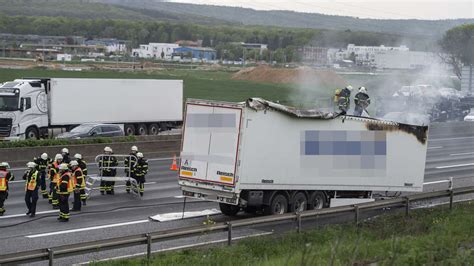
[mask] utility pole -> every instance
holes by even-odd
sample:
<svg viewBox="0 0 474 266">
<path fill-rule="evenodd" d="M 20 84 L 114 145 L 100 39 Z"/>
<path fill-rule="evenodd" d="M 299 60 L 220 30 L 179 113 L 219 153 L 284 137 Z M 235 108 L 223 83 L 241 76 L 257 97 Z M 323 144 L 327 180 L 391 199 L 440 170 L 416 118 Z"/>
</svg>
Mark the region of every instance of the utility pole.
<svg viewBox="0 0 474 266">
<path fill-rule="evenodd" d="M 245 66 L 245 47 L 243 47 L 243 66 Z"/>
</svg>

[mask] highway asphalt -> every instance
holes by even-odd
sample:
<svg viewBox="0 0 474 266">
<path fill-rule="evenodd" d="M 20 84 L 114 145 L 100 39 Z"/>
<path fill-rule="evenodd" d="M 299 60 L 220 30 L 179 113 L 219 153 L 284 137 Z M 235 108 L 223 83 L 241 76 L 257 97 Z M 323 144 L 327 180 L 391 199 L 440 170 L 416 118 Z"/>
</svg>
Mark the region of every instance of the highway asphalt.
<svg viewBox="0 0 474 266">
<path fill-rule="evenodd" d="M 11 193 L 5 205 L 7 211 L 0 221 L 0 254 L 5 254 L 34 249 L 53 247 L 63 245 L 157 231 L 203 224 L 204 217 L 164 222 L 153 222 L 148 219 L 151 215 L 179 212 L 183 211 L 183 202 L 177 182 L 177 172 L 169 170 L 171 159 L 151 158 L 144 197 L 140 199 L 125 193 L 124 184 L 117 184 L 115 196 L 106 195 L 102 197 L 97 190 L 80 213 L 73 213 L 69 223 L 57 223 L 58 213 L 41 197 L 38 202 L 37 215 L 34 219 L 25 216 L 26 209 L 24 201 L 24 183 L 21 179 L 23 169 L 14 171 L 17 179 L 11 185 Z M 433 125 L 430 129 L 425 175 L 425 182 L 455 178 L 454 187 L 474 185 L 474 123 L 443 123 Z M 79 263 L 132 255 L 139 255 L 144 252 L 144 248 L 139 246 L 131 248 L 121 249 L 59 259 L 56 265 Z M 220 243 L 226 240 L 224 232 L 202 236 L 170 241 L 154 244 L 151 250 L 156 251 L 198 245 L 204 243 Z M 284 228 L 292 228 L 288 225 L 270 225 L 236 230 L 234 235 L 241 238 L 275 233 Z M 186 211 L 197 211 L 218 208 L 216 203 L 188 200 L 186 206 Z M 447 184 L 426 185 L 424 191 L 447 189 Z M 222 215 L 216 215 L 211 218 L 218 223 L 230 219 Z M 325 223 L 350 219 L 352 216 L 343 216 L 329 219 Z M 91 164 L 88 168 L 91 173 L 97 173 L 97 168 Z M 249 217 L 243 214 L 236 219 Z M 461 199 L 472 198 L 471 194 Z M 37 265 L 46 265 L 42 262 Z M 429 204 L 438 202 L 425 202 Z"/>
</svg>

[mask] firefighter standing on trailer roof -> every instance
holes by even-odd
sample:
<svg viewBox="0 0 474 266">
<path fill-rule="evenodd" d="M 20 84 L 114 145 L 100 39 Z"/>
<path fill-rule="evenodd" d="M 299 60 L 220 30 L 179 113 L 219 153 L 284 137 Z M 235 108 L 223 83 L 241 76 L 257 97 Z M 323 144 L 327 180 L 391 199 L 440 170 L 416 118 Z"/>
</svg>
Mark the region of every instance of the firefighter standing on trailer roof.
<svg viewBox="0 0 474 266">
<path fill-rule="evenodd" d="M 126 176 L 133 177 L 133 166 L 136 164 L 137 160 L 137 154 L 138 150 L 137 146 L 132 146 L 131 149 L 130 157 L 125 158 L 124 163 L 124 164 L 126 168 L 125 169 Z M 126 192 L 129 193 L 130 193 L 131 186 L 131 182 L 127 180 L 126 185 Z"/>
<path fill-rule="evenodd" d="M 105 155 L 100 158 L 99 163 L 99 170 L 101 174 L 101 176 L 108 177 L 115 177 L 116 175 L 116 168 L 118 164 L 116 157 L 111 154 L 113 154 L 113 150 L 109 147 L 105 147 L 104 150 Z M 115 182 L 113 181 L 101 181 L 100 187 L 100 191 L 103 196 L 105 192 L 106 193 L 110 195 L 114 195 L 114 188 Z"/>
<path fill-rule="evenodd" d="M 4 162 L 3 162 L 1 163 L 0 164 L 0 217 L 1 215 L 2 217 L 5 212 L 4 203 L 5 201 L 8 197 L 8 190 L 9 188 L 7 183 L 14 180 L 14 176 L 8 169 L 10 168 L 8 163 Z"/>
<path fill-rule="evenodd" d="M 146 159 L 144 158 L 143 153 L 139 152 L 137 154 L 137 160 L 138 158 L 136 165 L 133 169 L 133 174 L 138 184 L 140 196 L 143 196 L 144 192 L 144 183 L 146 182 L 145 177 L 148 171 L 148 163 Z"/>
<path fill-rule="evenodd" d="M 40 186 L 41 194 L 44 199 L 48 199 L 48 193 L 46 183 L 46 181 L 48 169 L 51 163 L 51 159 L 49 158 L 47 153 L 43 153 L 39 158 L 34 158 L 34 162 L 36 165 L 39 177 L 39 182 Z"/>
<path fill-rule="evenodd" d="M 59 206 L 60 212 L 58 220 L 62 222 L 68 222 L 70 217 L 69 210 L 69 203 L 68 201 L 70 193 L 73 192 L 73 186 L 74 188 L 73 179 L 70 172 L 68 164 L 62 163 L 59 167 L 60 178 L 58 184 L 57 191 L 59 198 Z"/>
<path fill-rule="evenodd" d="M 75 154 L 74 157 L 77 162 L 79 167 L 82 171 L 84 178 L 84 183 L 83 187 L 80 188 L 80 197 L 82 201 L 82 205 L 86 205 L 87 196 L 85 192 L 86 178 L 88 173 L 87 170 L 87 163 L 83 159 L 81 154 Z"/>
<path fill-rule="evenodd" d="M 55 160 L 52 164 L 49 171 L 50 185 L 50 193 L 48 197 L 49 201 L 52 205 L 53 209 L 58 209 L 59 207 L 59 203 L 57 191 L 58 182 L 60 177 L 59 168 L 62 163 L 63 158 L 61 154 L 56 154 L 55 159 Z"/>
<path fill-rule="evenodd" d="M 73 207 L 70 211 L 81 211 L 81 191 L 85 191 L 85 178 L 83 172 L 78 163 L 76 160 L 74 160 L 70 162 L 70 166 L 72 170 L 73 185 L 74 184 L 75 185 L 74 190 L 74 200 Z"/>
<path fill-rule="evenodd" d="M 336 91 L 336 94 L 335 99 L 337 99 L 337 105 L 339 110 L 343 112 L 347 113 L 350 107 L 350 97 L 352 89 L 353 89 L 351 85 L 348 85 L 343 89 L 339 91 Z"/>
<path fill-rule="evenodd" d="M 28 162 L 27 165 L 28 169 L 23 176 L 23 180 L 27 181 L 25 182 L 25 202 L 28 210 L 29 211 L 25 214 L 31 216 L 29 217 L 34 217 L 36 212 L 36 207 L 38 199 L 39 179 L 38 181 L 39 174 L 36 163 L 32 162 Z"/>
<path fill-rule="evenodd" d="M 354 100 L 355 104 L 354 115 L 357 116 L 362 116 L 363 111 L 365 111 L 367 112 L 366 108 L 369 106 L 370 102 L 370 98 L 365 87 L 360 87 L 359 90 L 359 92 L 355 95 Z"/>
</svg>

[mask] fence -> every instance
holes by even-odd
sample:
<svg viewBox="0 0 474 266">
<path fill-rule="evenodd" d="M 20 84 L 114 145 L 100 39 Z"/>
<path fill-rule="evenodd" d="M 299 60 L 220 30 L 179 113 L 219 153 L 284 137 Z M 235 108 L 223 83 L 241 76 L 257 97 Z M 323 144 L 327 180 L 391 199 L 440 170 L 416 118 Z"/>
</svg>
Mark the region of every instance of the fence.
<svg viewBox="0 0 474 266">
<path fill-rule="evenodd" d="M 211 232 L 226 231 L 228 236 L 227 239 L 227 244 L 231 246 L 233 229 L 247 226 L 286 221 L 294 221 L 298 232 L 302 231 L 302 219 L 312 217 L 320 217 L 338 214 L 349 213 L 354 213 L 354 223 L 359 223 L 362 211 L 367 210 L 372 210 L 390 207 L 405 207 L 405 212 L 407 216 L 410 209 L 410 203 L 423 200 L 434 199 L 444 197 L 449 197 L 449 207 L 453 208 L 453 196 L 474 193 L 474 186 L 453 189 L 453 180 L 446 180 L 424 183 L 428 185 L 442 183 L 449 183 L 448 190 L 415 194 L 403 197 L 361 204 L 324 209 L 306 211 L 299 213 L 290 213 L 279 215 L 252 218 L 229 222 L 203 226 L 188 227 L 137 235 L 128 236 L 68 245 L 52 248 L 35 250 L 3 255 L 0 256 L 0 264 L 11 264 L 26 263 L 45 260 L 49 260 L 49 265 L 53 265 L 54 259 L 93 252 L 97 252 L 131 246 L 142 245 L 146 245 L 146 253 L 148 260 L 151 255 L 151 244 L 155 242 L 202 234 Z"/>
</svg>

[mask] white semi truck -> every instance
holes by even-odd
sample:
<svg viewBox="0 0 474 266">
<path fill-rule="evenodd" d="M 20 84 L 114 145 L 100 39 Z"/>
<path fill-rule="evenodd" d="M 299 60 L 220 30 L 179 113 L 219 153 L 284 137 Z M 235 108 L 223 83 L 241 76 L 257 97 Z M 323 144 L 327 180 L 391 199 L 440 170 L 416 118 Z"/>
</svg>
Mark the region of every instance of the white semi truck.
<svg viewBox="0 0 474 266">
<path fill-rule="evenodd" d="M 301 211 L 309 209 L 360 203 L 374 200 L 373 192 L 422 192 L 426 156 L 428 127 L 403 124 L 375 119 L 326 113 L 315 110 L 300 110 L 257 98 L 253 98 L 241 103 L 231 103 L 200 100 L 187 101 L 183 130 L 179 182 L 183 196 L 218 202 L 223 214 L 234 215 L 241 210 L 249 212 L 263 211 L 268 214 Z"/>
<path fill-rule="evenodd" d="M 80 124 L 87 123 L 103 123 L 124 124 L 125 135 L 155 135 L 161 130 L 166 130 L 181 124 L 182 120 L 183 100 L 183 80 L 122 79 L 54 78 L 24 78 L 5 83 L 0 86 L 0 138 L 8 140 L 17 139 L 30 139 L 45 138 L 52 135 L 55 129 L 68 130 Z"/>
</svg>

